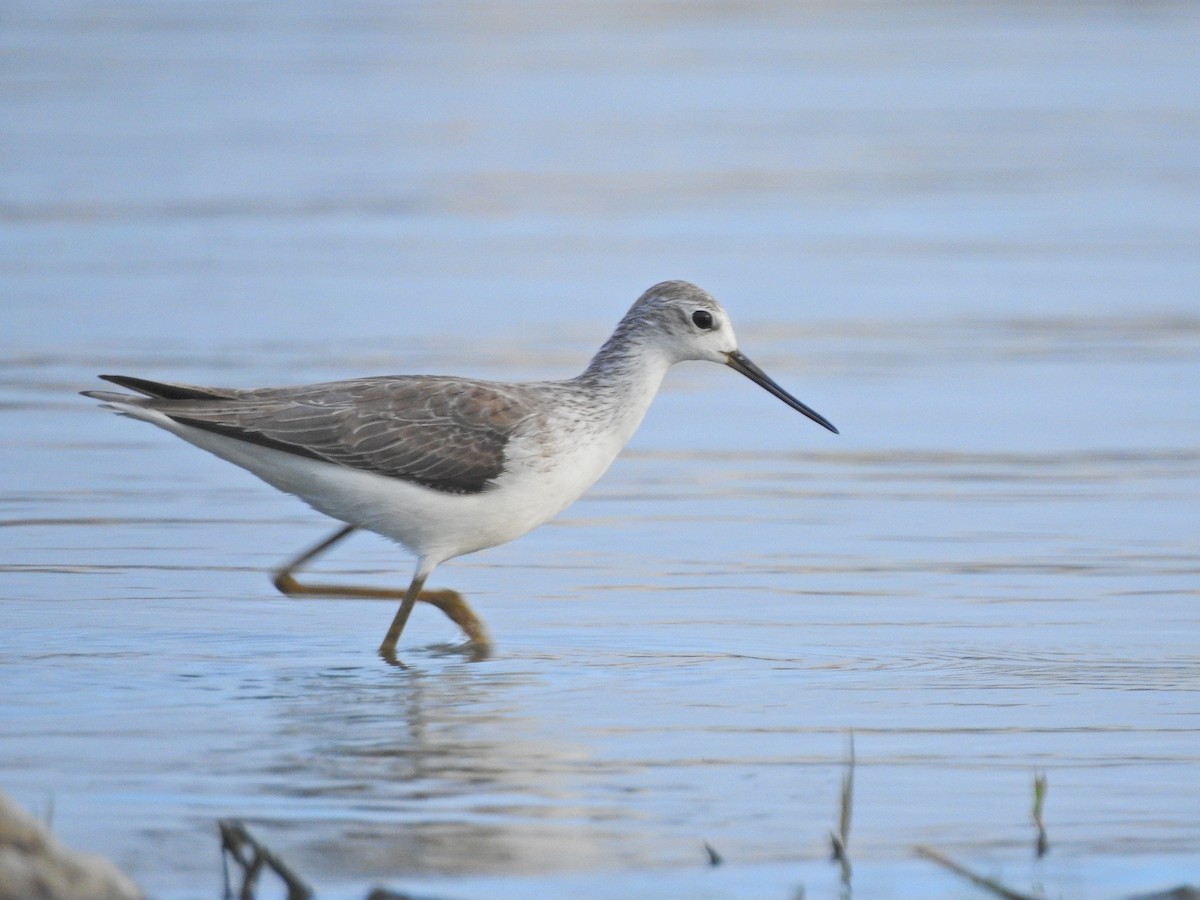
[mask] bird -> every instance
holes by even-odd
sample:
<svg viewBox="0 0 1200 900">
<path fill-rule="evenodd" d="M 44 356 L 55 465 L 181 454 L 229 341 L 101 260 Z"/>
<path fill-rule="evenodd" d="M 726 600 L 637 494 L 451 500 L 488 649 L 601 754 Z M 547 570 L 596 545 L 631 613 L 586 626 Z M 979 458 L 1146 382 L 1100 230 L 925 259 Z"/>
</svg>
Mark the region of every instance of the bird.
<svg viewBox="0 0 1200 900">
<path fill-rule="evenodd" d="M 274 586 L 287 596 L 346 596 L 400 599 L 400 605 L 377 652 L 394 663 L 398 641 L 417 601 L 434 604 L 462 629 L 468 645 L 484 656 L 493 648 L 486 626 L 458 591 L 424 589 L 431 572 L 449 560 L 514 540 L 562 512 L 603 475 L 638 428 L 670 367 L 685 360 L 702 360 L 727 365 L 830 432 L 839 433 L 829 421 L 790 394 L 740 351 L 728 313 L 712 295 L 688 281 L 672 280 L 653 285 L 637 299 L 580 375 L 560 381 L 502 382 L 442 375 L 377 376 L 306 385 L 246 389 L 198 386 L 119 375 L 98 376 L 133 393 L 91 390 L 80 393 L 125 416 L 147 422 L 246 470 L 342 524 L 336 532 L 274 571 Z M 406 590 L 299 582 L 294 575 L 302 566 L 359 529 L 379 533 L 415 555 L 415 569 Z"/>
</svg>

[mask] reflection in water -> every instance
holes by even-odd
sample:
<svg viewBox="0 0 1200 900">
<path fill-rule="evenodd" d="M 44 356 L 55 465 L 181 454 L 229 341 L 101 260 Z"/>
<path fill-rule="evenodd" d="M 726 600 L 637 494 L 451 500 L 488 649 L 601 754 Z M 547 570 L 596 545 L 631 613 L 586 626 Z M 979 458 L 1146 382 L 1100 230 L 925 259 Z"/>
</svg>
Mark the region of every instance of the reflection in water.
<svg viewBox="0 0 1200 900">
<path fill-rule="evenodd" d="M 547 730 L 547 721 L 515 711 L 510 694 L 532 679 L 526 674 L 489 674 L 479 666 L 453 665 L 427 673 L 417 666 L 369 678 L 361 672 L 327 672 L 297 677 L 279 685 L 278 738 L 262 756 L 263 776 L 285 775 L 285 783 L 273 787 L 286 812 L 265 816 L 290 830 L 304 822 L 303 855 L 329 874 L 362 877 L 379 874 L 458 871 L 464 873 L 589 868 L 603 858 L 589 823 L 604 819 L 614 823 L 629 816 L 616 807 L 598 808 L 572 789 L 572 781 L 588 764 L 588 750 Z M 547 846 L 554 847 L 552 860 L 545 857 Z"/>
</svg>

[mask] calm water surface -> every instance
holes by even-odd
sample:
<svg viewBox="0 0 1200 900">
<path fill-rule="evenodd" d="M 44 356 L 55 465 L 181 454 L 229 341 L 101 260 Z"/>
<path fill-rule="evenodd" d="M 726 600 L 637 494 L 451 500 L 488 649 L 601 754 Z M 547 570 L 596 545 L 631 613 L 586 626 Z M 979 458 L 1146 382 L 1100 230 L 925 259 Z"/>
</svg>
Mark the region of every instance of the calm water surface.
<svg viewBox="0 0 1200 900">
<path fill-rule="evenodd" d="M 239 817 L 329 897 L 360 897 L 377 882 L 455 897 L 838 896 L 838 870 L 826 860 L 851 731 L 857 760 L 852 840 L 855 891 L 862 897 L 962 897 L 964 886 L 911 854 L 925 843 L 1021 889 L 1068 897 L 1113 897 L 1200 879 L 1200 303 L 1200 16 L 1190 4 L 854 5 L 494 4 L 81 4 L 13 3 L 0 21 L 0 454 L 0 785 L 76 846 L 110 855 L 158 898 L 218 897 L 217 818 Z M 394 609 L 371 601 L 288 601 L 273 593 L 267 573 L 332 525 L 227 464 L 76 397 L 102 371 L 244 386 L 417 370 L 517 379 L 574 375 L 641 289 L 668 276 L 695 279 L 727 302 L 747 354 L 843 430 L 832 437 L 729 371 L 696 363 L 674 371 L 641 432 L 605 479 L 563 517 L 518 542 L 445 565 L 435 580 L 466 592 L 494 631 L 497 655 L 471 663 L 439 615 L 418 609 L 406 633 L 401 671 L 373 656 Z M 359 535 L 321 563 L 324 575 L 402 585 L 411 562 L 383 539 Z M 1050 856 L 1034 861 L 1030 808 L 1034 773 L 1047 773 Z M 704 840 L 727 860 L 709 871 Z"/>
</svg>

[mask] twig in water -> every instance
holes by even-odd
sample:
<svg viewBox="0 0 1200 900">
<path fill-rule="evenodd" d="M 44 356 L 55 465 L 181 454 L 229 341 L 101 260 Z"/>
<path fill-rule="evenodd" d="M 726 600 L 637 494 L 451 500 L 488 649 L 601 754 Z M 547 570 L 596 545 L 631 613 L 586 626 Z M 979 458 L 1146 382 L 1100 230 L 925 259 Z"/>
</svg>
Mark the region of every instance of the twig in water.
<svg viewBox="0 0 1200 900">
<path fill-rule="evenodd" d="M 983 876 L 950 859 L 934 849 L 923 846 L 918 846 L 913 849 L 917 855 L 927 859 L 969 880 L 979 887 L 984 889 L 1005 900 L 1041 900 L 1031 895 L 1022 893 L 1007 887 L 997 880 Z"/>
<path fill-rule="evenodd" d="M 43 818 L 43 823 L 47 831 L 53 831 L 53 826 L 55 807 L 55 796 L 52 791 L 47 794 L 47 803 Z"/>
<path fill-rule="evenodd" d="M 222 861 L 225 877 L 225 900 L 232 900 L 233 896 L 231 889 L 227 861 L 230 857 L 242 868 L 242 883 L 237 900 L 254 900 L 254 893 L 258 878 L 264 866 L 275 872 L 287 887 L 287 900 L 309 900 L 313 895 L 312 891 L 281 859 L 251 836 L 245 826 L 235 820 L 222 820 L 217 823 L 221 835 Z"/>
<path fill-rule="evenodd" d="M 365 900 L 440 900 L 438 898 L 427 895 L 416 895 L 406 892 L 400 891 L 400 892 L 381 887 L 374 887 L 367 896 Z"/>
<path fill-rule="evenodd" d="M 854 772 L 856 766 L 853 732 L 851 731 L 849 737 L 849 757 L 846 770 L 842 777 L 840 801 L 840 810 L 838 830 L 829 832 L 832 850 L 831 859 L 841 865 L 841 880 L 844 888 L 849 889 L 851 874 L 851 865 L 848 853 L 848 846 L 852 812 Z"/>
<path fill-rule="evenodd" d="M 1200 900 L 1200 889 L 1186 885 L 1181 885 L 1175 888 L 1163 891 L 1158 891 L 1148 894 L 1138 894 L 1124 899 L 1127 900 Z"/>
<path fill-rule="evenodd" d="M 1042 817 L 1045 798 L 1047 791 L 1047 779 L 1044 772 L 1036 772 L 1034 778 L 1034 799 L 1032 811 L 1033 822 L 1037 828 L 1037 837 L 1035 847 L 1036 856 L 1040 859 L 1048 852 L 1048 840 Z"/>
<path fill-rule="evenodd" d="M 366 900 L 419 900 L 411 894 L 405 893 L 398 893 L 385 888 L 377 887 L 372 890 L 368 895 Z"/>
</svg>

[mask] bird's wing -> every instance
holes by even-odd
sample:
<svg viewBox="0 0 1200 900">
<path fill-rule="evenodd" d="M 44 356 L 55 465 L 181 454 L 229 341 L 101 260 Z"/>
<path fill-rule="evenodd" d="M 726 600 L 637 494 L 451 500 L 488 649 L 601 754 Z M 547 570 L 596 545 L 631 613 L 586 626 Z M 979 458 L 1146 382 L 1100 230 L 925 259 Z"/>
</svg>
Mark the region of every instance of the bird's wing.
<svg viewBox="0 0 1200 900">
<path fill-rule="evenodd" d="M 243 390 L 192 388 L 190 394 L 173 385 L 174 396 L 138 400 L 180 423 L 292 453 L 419 484 L 449 493 L 476 493 L 489 489 L 504 470 L 505 449 L 516 428 L 535 413 L 521 387 L 448 377 L 400 376 L 364 379 L 298 387 Z M 141 381 L 136 389 L 149 392 L 155 383 Z M 210 395 L 201 400 L 195 396 L 202 390 Z"/>
</svg>

